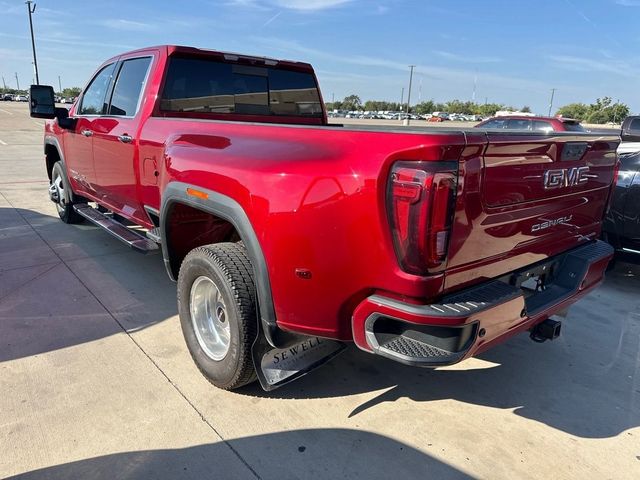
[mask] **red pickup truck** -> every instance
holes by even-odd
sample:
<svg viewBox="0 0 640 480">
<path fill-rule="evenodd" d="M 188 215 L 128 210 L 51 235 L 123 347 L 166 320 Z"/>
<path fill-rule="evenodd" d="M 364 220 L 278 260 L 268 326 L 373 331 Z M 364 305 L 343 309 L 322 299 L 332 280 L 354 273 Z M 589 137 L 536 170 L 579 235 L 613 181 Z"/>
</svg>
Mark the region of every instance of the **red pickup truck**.
<svg viewBox="0 0 640 480">
<path fill-rule="evenodd" d="M 456 363 L 526 330 L 536 342 L 557 337 L 561 323 L 554 317 L 599 284 L 614 250 L 598 239 L 615 176 L 617 137 L 576 132 L 532 132 L 462 129 L 329 125 L 316 78 L 310 64 L 175 46 L 161 46 L 134 51 L 109 59 L 99 68 L 70 110 L 54 107 L 52 87 L 31 86 L 31 116 L 52 119 L 45 126 L 44 149 L 50 196 L 65 223 L 91 220 L 142 253 L 161 250 L 169 276 L 177 282 L 178 309 L 186 343 L 197 366 L 215 386 L 232 390 L 259 378 L 264 388 L 272 389 L 303 374 L 335 355 L 350 341 L 365 351 L 410 365 L 432 367 Z"/>
</svg>

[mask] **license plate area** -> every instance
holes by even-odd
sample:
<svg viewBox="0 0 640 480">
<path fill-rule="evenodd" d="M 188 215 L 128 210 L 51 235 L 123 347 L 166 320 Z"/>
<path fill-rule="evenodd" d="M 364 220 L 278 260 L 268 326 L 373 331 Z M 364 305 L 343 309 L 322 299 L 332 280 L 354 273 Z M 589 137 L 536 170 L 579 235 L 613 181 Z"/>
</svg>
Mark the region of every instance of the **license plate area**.
<svg viewBox="0 0 640 480">
<path fill-rule="evenodd" d="M 557 274 L 562 261 L 556 260 L 554 261 L 546 262 L 526 269 L 512 273 L 508 278 L 508 283 L 520 289 L 524 295 L 525 299 L 538 293 L 546 290 L 553 283 L 557 276 Z"/>
</svg>

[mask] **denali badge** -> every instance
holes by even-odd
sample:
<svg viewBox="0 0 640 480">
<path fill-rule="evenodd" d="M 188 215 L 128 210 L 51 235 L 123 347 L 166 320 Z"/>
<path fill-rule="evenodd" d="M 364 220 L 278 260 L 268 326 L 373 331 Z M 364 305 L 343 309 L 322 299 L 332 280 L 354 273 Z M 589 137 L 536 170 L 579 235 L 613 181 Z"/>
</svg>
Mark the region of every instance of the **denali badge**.
<svg viewBox="0 0 640 480">
<path fill-rule="evenodd" d="M 566 169 L 560 169 L 548 170 L 544 173 L 543 182 L 545 189 L 553 189 L 573 186 L 585 184 L 590 176 L 588 175 L 589 167 L 585 166 L 581 167 L 577 167 Z"/>
<path fill-rule="evenodd" d="M 544 221 L 540 223 L 532 225 L 531 232 L 534 232 L 546 229 L 559 224 L 566 224 L 572 220 L 572 214 L 567 216 L 562 217 L 552 220 Z"/>
</svg>

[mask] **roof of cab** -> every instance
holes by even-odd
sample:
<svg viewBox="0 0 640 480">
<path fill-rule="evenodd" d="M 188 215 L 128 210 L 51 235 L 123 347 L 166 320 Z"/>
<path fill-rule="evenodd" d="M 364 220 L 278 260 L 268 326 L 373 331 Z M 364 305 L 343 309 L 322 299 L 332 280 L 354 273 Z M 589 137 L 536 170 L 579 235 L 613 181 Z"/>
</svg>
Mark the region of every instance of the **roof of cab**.
<svg viewBox="0 0 640 480">
<path fill-rule="evenodd" d="M 112 61 L 124 55 L 128 55 L 146 52 L 150 50 L 164 50 L 168 56 L 175 54 L 187 54 L 191 55 L 216 57 L 228 61 L 243 61 L 251 63 L 256 62 L 264 63 L 266 65 L 279 65 L 288 66 L 302 70 L 313 70 L 311 64 L 305 62 L 301 62 L 283 59 L 279 59 L 263 56 L 249 55 L 238 53 L 221 51 L 210 49 L 203 49 L 194 47 L 178 45 L 158 45 L 138 49 L 122 53 L 107 61 Z"/>
</svg>

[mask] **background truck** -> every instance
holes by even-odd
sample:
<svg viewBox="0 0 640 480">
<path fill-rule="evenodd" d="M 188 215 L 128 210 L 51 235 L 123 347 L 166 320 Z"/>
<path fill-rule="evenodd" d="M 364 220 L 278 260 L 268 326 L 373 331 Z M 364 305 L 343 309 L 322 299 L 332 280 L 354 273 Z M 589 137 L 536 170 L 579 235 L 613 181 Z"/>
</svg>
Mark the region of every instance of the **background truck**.
<svg viewBox="0 0 640 480">
<path fill-rule="evenodd" d="M 627 116 L 622 124 L 622 128 L 621 137 L 622 141 L 618 149 L 618 154 L 640 152 L 640 116 Z"/>
<path fill-rule="evenodd" d="M 611 202 L 611 206 L 603 224 L 603 236 L 617 251 L 625 254 L 640 255 L 640 142 L 639 149 L 634 153 L 624 153 L 619 155 L 620 163 L 617 180 Z"/>
<path fill-rule="evenodd" d="M 99 68 L 69 111 L 54 106 L 52 87 L 32 86 L 30 106 L 33 117 L 47 118 L 44 137 L 46 169 L 51 182 L 49 193 L 64 223 L 90 220 L 142 253 L 161 250 L 169 277 L 177 281 L 178 311 L 187 346 L 197 366 L 214 385 L 230 390 L 259 378 L 265 389 L 274 388 L 303 374 L 338 353 L 345 343 L 354 342 L 360 349 L 411 365 L 431 367 L 456 363 L 526 330 L 536 342 L 557 337 L 561 323 L 551 318 L 598 285 L 614 250 L 598 238 L 612 189 L 619 137 L 575 132 L 533 132 L 328 125 L 322 98 L 310 64 L 173 46 L 162 46 L 133 51 L 108 60 Z"/>
</svg>

